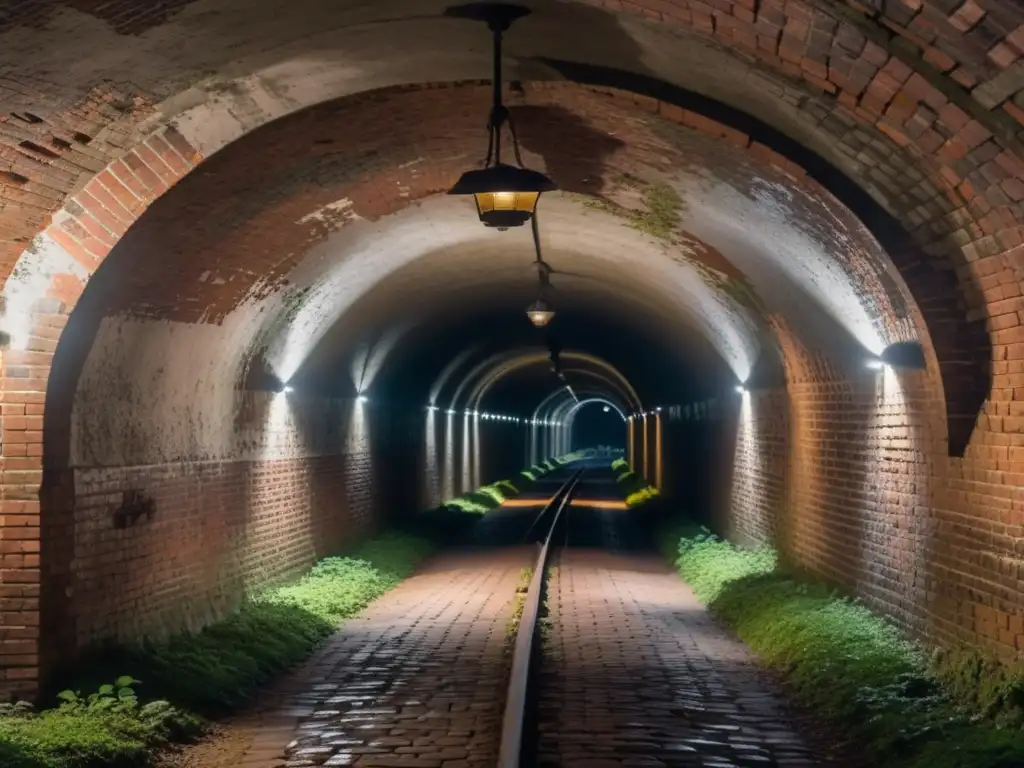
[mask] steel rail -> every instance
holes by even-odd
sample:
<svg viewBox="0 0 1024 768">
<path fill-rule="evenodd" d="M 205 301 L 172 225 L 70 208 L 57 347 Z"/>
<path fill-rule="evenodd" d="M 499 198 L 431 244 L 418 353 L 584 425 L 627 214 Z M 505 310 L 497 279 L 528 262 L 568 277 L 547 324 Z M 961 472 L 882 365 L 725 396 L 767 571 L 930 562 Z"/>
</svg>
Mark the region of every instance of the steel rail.
<svg viewBox="0 0 1024 768">
<path fill-rule="evenodd" d="M 521 755 L 533 653 L 551 539 L 563 511 L 569 502 L 584 472 L 582 468 L 573 474 L 559 490 L 534 521 L 531 530 L 542 517 L 554 507 L 555 513 L 538 555 L 531 580 L 527 590 L 522 613 L 517 630 L 504 713 L 498 763 L 498 768 L 519 768 Z"/>
</svg>

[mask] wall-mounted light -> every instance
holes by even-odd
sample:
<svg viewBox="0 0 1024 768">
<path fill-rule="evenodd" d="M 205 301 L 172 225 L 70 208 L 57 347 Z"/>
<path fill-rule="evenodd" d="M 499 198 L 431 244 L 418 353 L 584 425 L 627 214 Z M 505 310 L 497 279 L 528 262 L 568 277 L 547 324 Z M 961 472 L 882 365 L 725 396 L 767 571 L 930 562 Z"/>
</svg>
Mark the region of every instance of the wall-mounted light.
<svg viewBox="0 0 1024 768">
<path fill-rule="evenodd" d="M 745 387 L 742 385 L 736 385 L 734 390 L 738 393 L 743 394 L 747 391 Z"/>
<path fill-rule="evenodd" d="M 428 405 L 426 410 L 433 411 L 437 411 L 438 407 L 434 405 Z"/>
<path fill-rule="evenodd" d="M 885 363 L 879 358 L 872 358 L 865 362 L 866 367 L 872 370 L 881 370 L 885 367 Z"/>
<path fill-rule="evenodd" d="M 286 393 L 290 393 L 294 391 L 293 387 L 289 385 L 285 385 L 282 389 L 282 392 Z"/>
<path fill-rule="evenodd" d="M 355 399 L 356 402 L 361 404 L 365 403 L 369 400 L 368 399 L 365 395 L 359 394 Z"/>
<path fill-rule="evenodd" d="M 610 411 L 610 407 L 606 405 L 603 408 L 603 412 L 607 413 Z"/>
<path fill-rule="evenodd" d="M 453 409 L 449 409 L 445 412 L 449 415 L 453 415 L 457 412 Z"/>
<path fill-rule="evenodd" d="M 902 341 L 890 344 L 876 358 L 884 367 L 900 370 L 926 370 L 927 362 L 922 345 L 916 341 Z"/>
</svg>

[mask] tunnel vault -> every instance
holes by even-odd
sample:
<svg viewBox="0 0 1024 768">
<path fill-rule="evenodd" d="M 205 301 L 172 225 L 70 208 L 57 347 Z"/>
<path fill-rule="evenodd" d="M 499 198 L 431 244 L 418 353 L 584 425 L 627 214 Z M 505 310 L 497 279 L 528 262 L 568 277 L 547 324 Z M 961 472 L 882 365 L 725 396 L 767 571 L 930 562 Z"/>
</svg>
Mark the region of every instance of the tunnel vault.
<svg viewBox="0 0 1024 768">
<path fill-rule="evenodd" d="M 294 25 L 281 25 L 271 3 L 251 3 L 243 19 L 222 0 L 182 0 L 150 13 L 106 19 L 96 3 L 38 2 L 0 16 L 0 59 L 18 62 L 25 85 L 0 84 L 0 264 L 4 268 L 3 531 L 16 524 L 26 532 L 4 551 L 3 585 L 24 584 L 0 628 L 0 646 L 39 625 L 40 605 L 55 653 L 78 642 L 65 612 L 76 591 L 77 469 L 205 460 L 257 450 L 232 431 L 244 409 L 272 418 L 273 401 L 240 391 L 255 360 L 283 385 L 348 365 L 375 338 L 381 385 L 398 391 L 419 341 L 489 306 L 516 312 L 530 292 L 529 247 L 472 230 L 472 216 L 440 193 L 483 156 L 486 59 L 460 22 L 441 18 L 443 3 L 318 4 L 300 0 Z M 1012 429 L 1017 334 L 1024 170 L 1019 77 L 1024 12 L 1010 4 L 924 4 L 870 11 L 824 0 L 811 3 L 637 4 L 618 14 L 588 3 L 530 3 L 537 11 L 507 42 L 515 80 L 508 92 L 529 164 L 545 169 L 563 191 L 542 201 L 539 217 L 566 315 L 608 307 L 607 326 L 658 339 L 667 361 L 708 371 L 712 389 L 728 391 L 776 356 L 787 376 L 788 418 L 757 425 L 781 442 L 803 433 L 798 397 L 816 381 L 854 377 L 865 359 L 899 342 L 919 341 L 929 366 L 905 389 L 920 400 L 929 444 L 968 467 Z M 1 662 L 9 688 L 32 690 L 38 677 L 38 655 L 20 652 Z M 627 382 L 656 381 L 626 349 L 613 364 Z M 353 374 L 322 397 L 359 397 L 370 384 Z M 87 61 L 105 49 L 111 56 L 56 80 L 61 55 Z M 380 55 L 388 35 L 405 42 L 401 59 Z M 460 337 L 439 361 L 481 340 Z M 409 309 L 402 329 L 388 315 L 395 305 Z M 742 446 L 760 438 L 741 432 Z"/>
</svg>

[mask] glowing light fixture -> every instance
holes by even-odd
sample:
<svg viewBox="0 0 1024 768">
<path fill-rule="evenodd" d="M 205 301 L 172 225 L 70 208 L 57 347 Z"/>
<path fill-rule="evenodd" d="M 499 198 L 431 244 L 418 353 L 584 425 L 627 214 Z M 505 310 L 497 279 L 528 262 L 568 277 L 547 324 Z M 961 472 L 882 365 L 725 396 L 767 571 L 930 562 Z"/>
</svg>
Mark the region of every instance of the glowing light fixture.
<svg viewBox="0 0 1024 768">
<path fill-rule="evenodd" d="M 877 358 L 870 358 L 866 363 L 866 367 L 873 370 L 880 370 L 884 368 L 885 364 L 881 359 Z"/>
<path fill-rule="evenodd" d="M 536 327 L 540 328 L 549 324 L 554 317 L 555 313 L 551 308 L 549 304 L 542 299 L 538 299 L 526 309 L 526 313 L 531 323 Z"/>
<path fill-rule="evenodd" d="M 533 216 L 541 193 L 556 189 L 554 182 L 542 173 L 524 167 L 520 154 L 516 133 L 510 112 L 502 103 L 502 35 L 516 20 L 531 13 L 528 8 L 507 3 L 471 3 L 450 10 L 449 14 L 486 22 L 493 35 L 493 102 L 489 122 L 489 146 L 484 168 L 467 171 L 448 192 L 453 195 L 473 195 L 479 216 L 484 225 L 502 230 L 523 225 Z M 501 133 L 506 122 L 509 126 L 513 150 L 518 167 L 501 162 Z"/>
<path fill-rule="evenodd" d="M 293 387 L 289 385 L 285 385 L 282 390 L 285 393 L 290 393 L 294 391 Z"/>
<path fill-rule="evenodd" d="M 606 405 L 603 408 L 603 412 L 607 413 L 610 411 L 610 407 Z"/>
<path fill-rule="evenodd" d="M 365 395 L 359 394 L 355 399 L 357 403 L 366 403 L 368 399 Z"/>
<path fill-rule="evenodd" d="M 741 385 L 736 385 L 735 389 L 738 393 L 742 394 L 746 392 L 745 386 Z"/>
</svg>

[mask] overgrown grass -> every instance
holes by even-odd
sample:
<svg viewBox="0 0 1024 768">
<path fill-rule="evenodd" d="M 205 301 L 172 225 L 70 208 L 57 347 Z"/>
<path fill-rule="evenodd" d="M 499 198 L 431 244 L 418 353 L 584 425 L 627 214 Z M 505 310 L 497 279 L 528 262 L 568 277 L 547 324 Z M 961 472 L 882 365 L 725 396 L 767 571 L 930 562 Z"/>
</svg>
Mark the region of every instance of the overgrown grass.
<svg viewBox="0 0 1024 768">
<path fill-rule="evenodd" d="M 625 496 L 625 502 L 628 508 L 636 508 L 660 496 L 658 489 L 645 481 L 641 476 L 629 470 L 628 465 L 624 460 L 618 459 L 612 462 L 612 468 L 616 475 L 616 479 Z"/>
<path fill-rule="evenodd" d="M 513 479 L 499 481 L 446 501 L 440 507 L 450 511 L 482 515 L 498 507 L 507 500 L 513 498 L 529 488 L 533 484 L 558 466 L 549 460 L 521 472 Z"/>
<path fill-rule="evenodd" d="M 233 615 L 198 632 L 133 646 L 96 649 L 63 679 L 68 687 L 53 700 L 57 705 L 38 713 L 28 704 L 0 706 L 0 765 L 4 768 L 141 768 L 150 764 L 155 750 L 194 737 L 202 730 L 201 718 L 227 714 L 245 703 L 259 686 L 310 655 L 341 623 L 406 578 L 433 549 L 451 541 L 479 520 L 479 513 L 495 507 L 558 466 L 551 460 L 524 472 L 514 480 L 495 483 L 407 521 L 402 528 L 364 542 L 346 556 L 324 558 L 299 580 L 251 595 Z"/>
<path fill-rule="evenodd" d="M 692 524 L 676 524 L 663 537 L 666 553 L 703 602 L 724 619 L 764 662 L 782 671 L 803 702 L 841 725 L 874 757 L 874 764 L 896 768 L 1009 768 L 1024 765 L 1023 707 L 1024 676 L 992 662 L 984 663 L 976 652 L 956 658 L 931 657 L 863 605 L 822 584 L 810 582 L 781 570 L 773 549 L 741 550 Z"/>
<path fill-rule="evenodd" d="M 184 741 L 200 732 L 200 715 L 213 716 L 228 712 L 245 702 L 259 685 L 308 656 L 346 618 L 352 616 L 411 573 L 434 546 L 427 538 L 401 533 L 387 533 L 364 543 L 348 556 L 325 558 L 298 581 L 254 595 L 235 614 L 197 633 L 182 634 L 161 642 L 95 651 L 72 679 L 71 688 L 59 694 L 59 706 L 37 713 L 25 703 L 0 709 L 0 764 L 6 768 L 132 768 L 149 765 L 154 751 L 172 742 Z M 87 696 L 77 691 L 96 691 Z"/>
<path fill-rule="evenodd" d="M 386 533 L 367 541 L 346 556 L 325 558 L 297 581 L 252 595 L 235 614 L 198 632 L 181 634 L 163 641 L 93 650 L 64 680 L 69 690 L 60 693 L 59 705 L 38 713 L 27 704 L 0 708 L 0 765 L 4 768 L 133 768 L 149 765 L 155 751 L 169 744 L 189 739 L 201 731 L 201 717 L 214 717 L 233 711 L 246 702 L 259 685 L 309 656 L 341 623 L 406 578 L 431 551 L 467 528 L 480 517 L 458 508 L 440 509 L 416 517 L 400 531 Z M 480 490 L 490 504 L 521 489 L 514 482 L 504 481 Z M 118 686 L 108 684 L 113 680 L 131 684 Z"/>
</svg>

